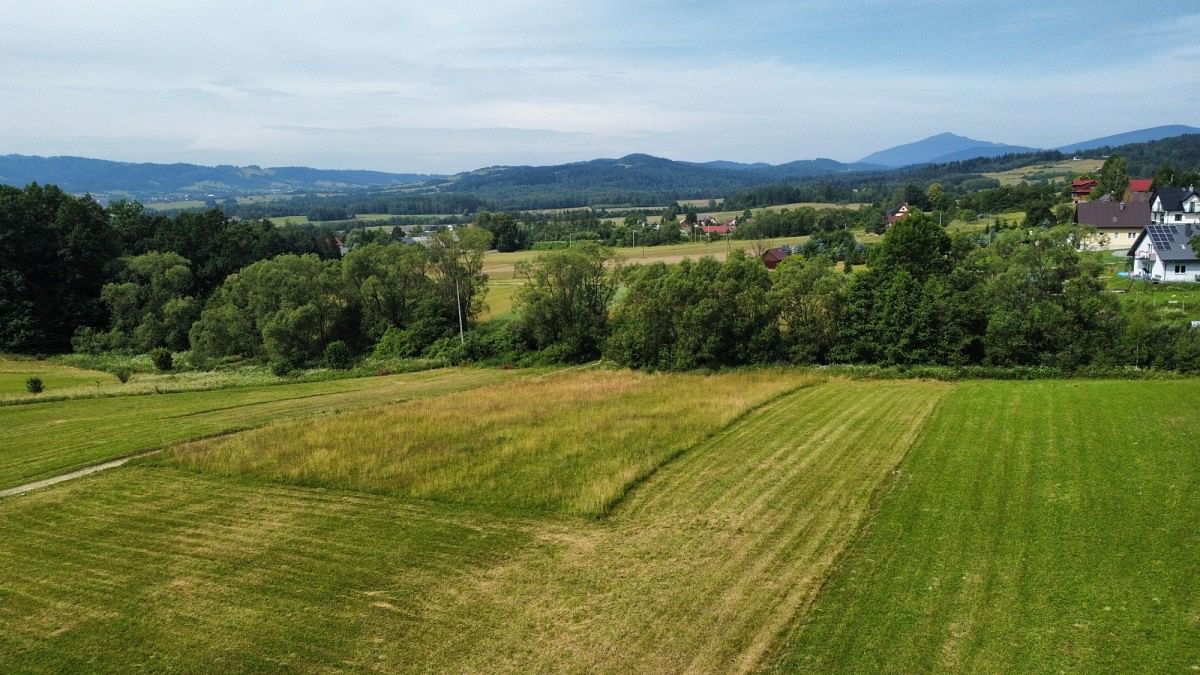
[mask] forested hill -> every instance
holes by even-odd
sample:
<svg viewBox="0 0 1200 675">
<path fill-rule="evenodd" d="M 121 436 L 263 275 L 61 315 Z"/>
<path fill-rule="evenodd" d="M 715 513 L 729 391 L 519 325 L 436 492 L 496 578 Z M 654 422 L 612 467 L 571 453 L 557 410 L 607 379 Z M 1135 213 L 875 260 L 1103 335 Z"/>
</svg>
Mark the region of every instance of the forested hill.
<svg viewBox="0 0 1200 675">
<path fill-rule="evenodd" d="M 17 155 L 0 155 L 0 183 L 21 186 L 29 183 L 54 184 L 69 192 L 111 196 L 129 196 L 141 199 L 183 195 L 202 195 L 233 196 L 297 190 L 338 190 L 392 186 L 426 181 L 437 177 L 420 174 L 401 174 L 360 170 L 328 170 L 299 167 L 217 166 L 213 167 L 181 163 L 171 164 L 133 163 L 64 156 L 48 157 Z"/>
</svg>

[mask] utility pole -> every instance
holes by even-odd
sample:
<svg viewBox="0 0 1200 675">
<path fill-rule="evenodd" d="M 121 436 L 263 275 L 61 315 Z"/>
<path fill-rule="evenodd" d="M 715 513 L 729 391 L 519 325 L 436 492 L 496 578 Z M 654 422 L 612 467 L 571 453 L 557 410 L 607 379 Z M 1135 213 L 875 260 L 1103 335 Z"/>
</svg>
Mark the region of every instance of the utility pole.
<svg viewBox="0 0 1200 675">
<path fill-rule="evenodd" d="M 460 330 L 460 344 L 465 344 L 465 337 L 463 319 L 459 283 L 457 277 L 455 277 L 456 301 L 456 305 L 458 313 L 458 318 Z"/>
</svg>

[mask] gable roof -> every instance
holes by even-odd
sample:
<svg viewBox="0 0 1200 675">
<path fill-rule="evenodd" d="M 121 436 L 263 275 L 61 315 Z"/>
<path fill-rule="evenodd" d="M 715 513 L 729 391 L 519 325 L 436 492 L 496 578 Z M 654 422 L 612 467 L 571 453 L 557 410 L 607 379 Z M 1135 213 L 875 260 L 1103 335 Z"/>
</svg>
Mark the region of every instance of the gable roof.
<svg viewBox="0 0 1200 675">
<path fill-rule="evenodd" d="M 1149 203 L 1144 201 L 1124 202 L 1117 202 L 1106 200 L 1083 202 L 1076 205 L 1076 215 L 1075 222 L 1102 229 L 1107 228 L 1143 228 L 1150 222 L 1151 216 Z"/>
<path fill-rule="evenodd" d="M 1153 179 L 1129 179 L 1129 188 L 1131 192 L 1150 192 L 1153 183 Z"/>
<path fill-rule="evenodd" d="M 1183 211 L 1183 202 L 1196 193 L 1192 188 L 1176 187 L 1162 187 L 1154 192 L 1151 202 L 1157 199 L 1161 200 L 1162 209 L 1165 211 Z"/>
<path fill-rule="evenodd" d="M 707 234 L 730 234 L 735 228 L 735 226 L 729 225 L 706 225 L 701 227 L 702 231 Z"/>
<path fill-rule="evenodd" d="M 1200 227 L 1189 224 L 1158 224 L 1150 223 L 1138 236 L 1127 255 L 1134 256 L 1137 249 L 1145 238 L 1149 238 L 1152 246 L 1159 258 L 1165 261 L 1197 261 L 1200 257 L 1191 247 L 1189 243 L 1192 238 L 1200 234 Z"/>
</svg>

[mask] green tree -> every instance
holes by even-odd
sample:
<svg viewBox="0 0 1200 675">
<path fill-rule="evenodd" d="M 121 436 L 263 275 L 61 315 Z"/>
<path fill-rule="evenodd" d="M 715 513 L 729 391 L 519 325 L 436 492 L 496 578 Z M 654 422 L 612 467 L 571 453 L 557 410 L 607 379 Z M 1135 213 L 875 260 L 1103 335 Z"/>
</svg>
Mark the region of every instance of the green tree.
<svg viewBox="0 0 1200 675">
<path fill-rule="evenodd" d="M 1171 165 L 1164 163 L 1159 166 L 1154 173 L 1152 185 L 1152 190 L 1156 190 L 1162 187 L 1176 186 L 1176 171 Z"/>
<path fill-rule="evenodd" d="M 175 253 L 151 252 L 122 260 L 122 271 L 118 274 L 116 282 L 106 284 L 101 291 L 101 298 L 110 311 L 110 331 L 106 344 L 116 347 L 128 347 L 145 352 L 157 347 L 178 351 L 186 349 L 188 344 L 188 331 L 199 313 L 199 304 L 190 294 L 194 280 L 188 260 Z"/>
<path fill-rule="evenodd" d="M 475 220 L 475 225 L 491 233 L 493 237 L 492 244 L 498 252 L 510 252 L 524 249 L 529 247 L 527 234 L 520 226 L 511 213 L 497 213 L 493 214 L 486 211 L 481 211 Z"/>
<path fill-rule="evenodd" d="M 343 325 L 347 301 L 337 261 L 322 261 L 315 254 L 302 255 L 285 255 L 251 264 L 228 278 L 208 300 L 199 320 L 193 325 L 190 335 L 192 348 L 207 356 L 239 355 L 247 357 L 265 356 L 273 362 L 293 366 L 318 357 Z"/>
<path fill-rule="evenodd" d="M 1105 161 L 1101 169 L 1099 177 L 1099 185 L 1093 194 L 1096 198 L 1106 195 L 1111 195 L 1116 199 L 1121 199 L 1129 185 L 1129 177 L 1125 158 L 1118 154 L 1112 154 Z"/>
<path fill-rule="evenodd" d="M 516 297 L 516 307 L 520 314 L 516 329 L 529 346 L 545 352 L 550 359 L 579 362 L 599 357 L 609 333 L 608 319 L 609 305 L 617 287 L 610 267 L 614 259 L 613 250 L 590 243 L 586 243 L 564 250 L 551 252 L 517 265 L 517 274 L 527 281 Z"/>
<path fill-rule="evenodd" d="M 839 315 L 846 287 L 846 275 L 838 273 L 829 259 L 824 257 L 806 258 L 793 256 L 784 260 L 774 272 L 769 298 L 773 310 L 778 317 L 781 345 L 789 361 L 796 363 L 825 363 L 836 339 Z"/>
<path fill-rule="evenodd" d="M 639 267 L 627 273 L 628 292 L 616 308 L 612 324 L 612 334 L 604 351 L 608 357 L 623 365 L 663 370 L 685 370 L 766 362 L 776 357 L 778 346 L 778 328 L 768 296 L 771 286 L 770 275 L 758 259 L 748 257 L 741 251 L 734 251 L 723 264 L 707 257 L 695 262 L 686 260 L 673 268 L 660 264 Z"/>
<path fill-rule="evenodd" d="M 403 340 L 404 347 L 391 356 L 414 356 L 434 341 L 455 331 L 458 324 L 450 320 L 450 313 L 442 304 L 444 299 L 430 275 L 432 264 L 430 250 L 422 246 L 392 243 L 385 246 L 374 244 L 350 251 L 341 263 L 342 281 L 359 320 L 359 332 L 365 341 L 372 343 L 379 341 L 388 330 L 403 331 L 403 336 L 393 336 L 392 340 Z"/>
<path fill-rule="evenodd" d="M 484 255 L 490 247 L 491 233 L 481 228 L 469 227 L 432 234 L 428 247 L 431 261 L 430 273 L 442 298 L 440 305 L 448 322 L 457 327 L 461 309 L 461 322 L 464 330 L 471 328 L 486 307 L 487 277 L 482 271 Z"/>
</svg>

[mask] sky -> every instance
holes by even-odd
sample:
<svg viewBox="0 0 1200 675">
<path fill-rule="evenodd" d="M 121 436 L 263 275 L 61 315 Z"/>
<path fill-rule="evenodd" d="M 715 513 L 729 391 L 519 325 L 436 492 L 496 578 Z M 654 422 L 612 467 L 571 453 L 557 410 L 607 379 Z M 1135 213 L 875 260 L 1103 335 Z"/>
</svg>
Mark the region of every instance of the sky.
<svg viewBox="0 0 1200 675">
<path fill-rule="evenodd" d="M 798 0 L 790 2 L 591 1 L 387 2 L 109 0 L 98 2 L 0 0 L 0 154 L 75 155 L 127 161 L 371 169 L 400 172 L 449 173 L 498 164 L 548 164 L 641 152 L 687 161 L 725 160 L 778 163 L 821 156 L 852 162 L 874 151 L 947 131 L 995 142 L 1050 147 L 1134 129 L 1174 123 L 1200 125 L 1200 4 L 1193 0 L 1060 2 L 941 0 Z"/>
</svg>

